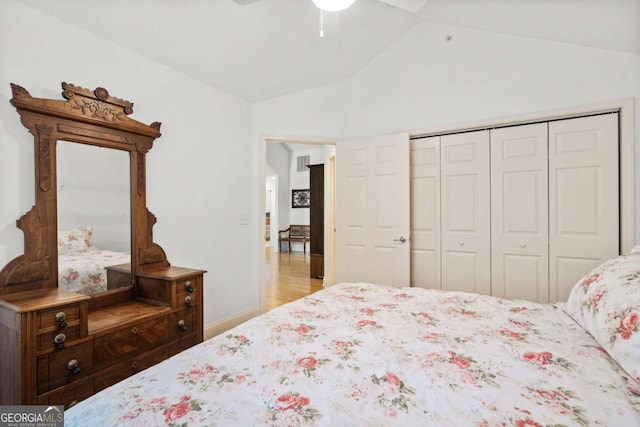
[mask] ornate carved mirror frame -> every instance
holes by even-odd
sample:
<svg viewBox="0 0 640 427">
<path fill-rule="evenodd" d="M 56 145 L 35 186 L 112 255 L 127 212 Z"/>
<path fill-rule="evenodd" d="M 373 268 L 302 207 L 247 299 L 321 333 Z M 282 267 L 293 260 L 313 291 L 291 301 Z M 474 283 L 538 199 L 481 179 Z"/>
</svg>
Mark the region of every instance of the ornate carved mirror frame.
<svg viewBox="0 0 640 427">
<path fill-rule="evenodd" d="M 146 208 L 146 155 L 153 145 L 153 141 L 161 135 L 159 122 L 146 125 L 128 117 L 133 111 L 133 103 L 110 96 L 106 89 L 99 87 L 93 91 L 62 82 L 64 101 L 32 97 L 22 86 L 11 84 L 12 94 L 11 104 L 16 108 L 23 124 L 34 137 L 35 181 L 35 205 L 17 221 L 17 227 L 24 232 L 24 254 L 10 261 L 0 272 L 0 295 L 20 291 L 45 288 L 54 288 L 58 287 L 56 144 L 61 140 L 120 150 L 129 151 L 130 165 L 131 247 L 131 284 L 135 285 L 136 273 L 169 266 L 164 250 L 153 242 L 152 230 L 157 218 Z"/>
</svg>

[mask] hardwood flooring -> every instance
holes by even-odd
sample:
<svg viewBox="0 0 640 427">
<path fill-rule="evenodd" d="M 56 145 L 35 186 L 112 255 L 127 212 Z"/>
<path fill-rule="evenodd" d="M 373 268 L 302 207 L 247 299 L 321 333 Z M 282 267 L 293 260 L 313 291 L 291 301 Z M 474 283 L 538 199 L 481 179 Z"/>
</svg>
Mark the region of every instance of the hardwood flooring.
<svg viewBox="0 0 640 427">
<path fill-rule="evenodd" d="M 284 304 L 306 296 L 323 288 L 322 280 L 310 278 L 310 258 L 309 251 L 305 254 L 301 252 L 275 252 L 267 246 L 266 251 L 266 265 L 267 283 L 270 283 L 267 293 L 265 303 L 265 308 L 267 311 Z"/>
</svg>

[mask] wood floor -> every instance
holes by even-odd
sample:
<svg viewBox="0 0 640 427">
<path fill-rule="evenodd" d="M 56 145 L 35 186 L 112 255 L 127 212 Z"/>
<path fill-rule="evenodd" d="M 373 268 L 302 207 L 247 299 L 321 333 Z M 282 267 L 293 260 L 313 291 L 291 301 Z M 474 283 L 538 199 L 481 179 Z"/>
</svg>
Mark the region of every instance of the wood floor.
<svg viewBox="0 0 640 427">
<path fill-rule="evenodd" d="M 267 311 L 284 304 L 308 295 L 319 290 L 323 289 L 322 280 L 310 278 L 310 256 L 308 252 L 304 254 L 301 252 L 275 252 L 267 246 L 266 251 L 266 263 L 267 283 L 270 283 L 265 300 L 265 308 Z"/>
</svg>

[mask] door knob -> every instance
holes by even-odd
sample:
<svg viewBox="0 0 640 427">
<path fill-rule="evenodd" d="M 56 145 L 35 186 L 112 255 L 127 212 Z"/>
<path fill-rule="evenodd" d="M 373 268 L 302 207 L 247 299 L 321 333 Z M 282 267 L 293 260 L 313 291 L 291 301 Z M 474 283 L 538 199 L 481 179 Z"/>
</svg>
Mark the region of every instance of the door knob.
<svg viewBox="0 0 640 427">
<path fill-rule="evenodd" d="M 394 239 L 395 242 L 399 242 L 404 243 L 408 240 L 403 236 L 402 236 L 398 239 Z"/>
</svg>

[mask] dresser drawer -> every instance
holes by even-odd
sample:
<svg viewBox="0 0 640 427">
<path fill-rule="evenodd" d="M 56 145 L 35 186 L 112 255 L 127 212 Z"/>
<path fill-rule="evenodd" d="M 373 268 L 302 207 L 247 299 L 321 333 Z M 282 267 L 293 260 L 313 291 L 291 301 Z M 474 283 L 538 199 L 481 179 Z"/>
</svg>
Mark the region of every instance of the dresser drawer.
<svg viewBox="0 0 640 427">
<path fill-rule="evenodd" d="M 81 337 L 80 330 L 80 325 L 76 324 L 75 326 L 68 325 L 63 329 L 59 329 L 48 332 L 38 333 L 37 340 L 38 344 L 37 346 L 38 352 L 47 352 L 53 350 L 61 351 L 65 348 L 72 344 Z"/>
<path fill-rule="evenodd" d="M 158 346 L 165 343 L 168 335 L 167 322 L 167 315 L 162 317 L 126 328 L 120 330 L 96 339 L 94 347 L 95 358 L 94 359 L 96 368 L 101 364 L 111 362 L 125 356 L 134 354 L 148 347 L 154 346 Z"/>
<path fill-rule="evenodd" d="M 176 281 L 176 293 L 178 296 L 182 295 L 183 297 L 189 294 L 195 293 L 195 292 L 200 290 L 200 275 L 192 278 L 181 280 Z"/>
<path fill-rule="evenodd" d="M 196 310 L 191 308 L 187 308 L 174 313 L 169 316 L 169 339 L 172 340 L 196 331 L 197 327 Z"/>
<path fill-rule="evenodd" d="M 82 381 L 76 384 L 66 386 L 40 396 L 37 399 L 38 405 L 63 405 L 67 409 L 80 401 L 90 397 L 94 392 L 93 382 L 89 378 L 85 381 Z"/>
<path fill-rule="evenodd" d="M 36 312 L 37 342 L 37 349 L 39 353 L 56 349 L 60 350 L 72 344 L 76 340 L 82 337 L 81 312 L 81 307 L 79 303 L 74 303 Z"/>
<path fill-rule="evenodd" d="M 193 292 L 178 293 L 176 296 L 176 304 L 175 309 L 181 309 L 191 307 L 198 305 L 199 299 L 199 291 L 194 288 Z"/>
<path fill-rule="evenodd" d="M 38 331 L 56 329 L 64 330 L 66 327 L 60 328 L 62 322 L 66 323 L 66 325 L 73 325 L 78 323 L 80 319 L 80 304 L 71 304 L 53 309 L 38 311 L 37 314 L 37 325 Z"/>
<path fill-rule="evenodd" d="M 194 332 L 184 336 L 182 336 L 173 341 L 169 345 L 169 352 L 168 356 L 170 357 L 187 349 L 197 344 L 198 344 L 198 334 Z"/>
<path fill-rule="evenodd" d="M 66 348 L 62 351 L 52 352 L 38 357 L 38 367 L 37 374 L 38 394 L 40 394 L 85 377 L 89 375 L 93 372 L 93 341 L 89 341 L 81 344 Z"/>
<path fill-rule="evenodd" d="M 97 372 L 94 380 L 95 392 L 99 391 L 122 380 L 162 361 L 168 357 L 167 349 L 166 345 L 150 351 L 108 367 L 101 371 Z"/>
</svg>

